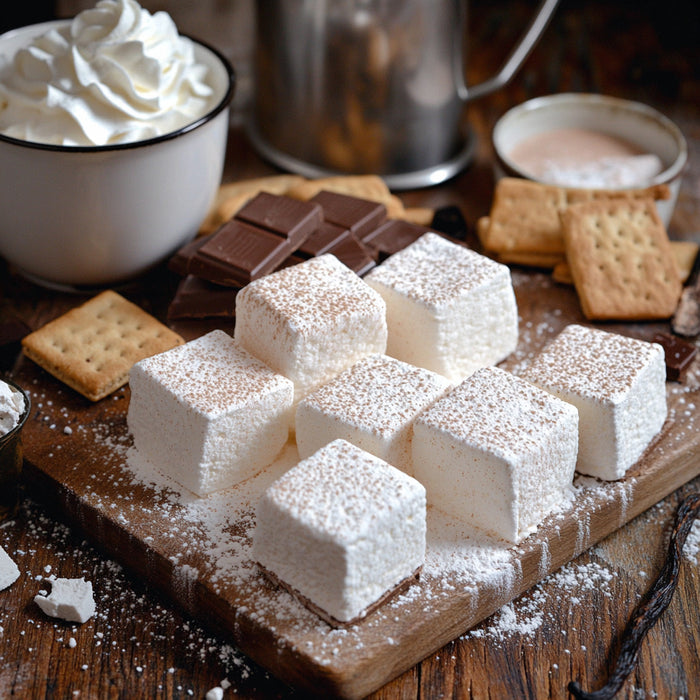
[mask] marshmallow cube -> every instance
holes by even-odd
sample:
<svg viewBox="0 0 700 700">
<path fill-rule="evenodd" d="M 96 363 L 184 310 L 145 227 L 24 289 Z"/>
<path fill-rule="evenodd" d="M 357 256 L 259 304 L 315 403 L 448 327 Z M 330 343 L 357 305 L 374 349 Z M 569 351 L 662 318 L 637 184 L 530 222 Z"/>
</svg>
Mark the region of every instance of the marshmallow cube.
<svg viewBox="0 0 700 700">
<path fill-rule="evenodd" d="M 578 441 L 578 415 L 574 407 L 522 379 L 495 367 L 478 370 L 420 415 L 414 424 L 413 453 L 415 477 L 425 485 L 429 504 L 504 540 L 516 543 L 535 530 L 548 513 L 571 500 Z"/>
<path fill-rule="evenodd" d="M 130 373 L 131 398 L 128 410 L 127 421 L 137 450 L 157 467 L 183 486 L 201 496 L 229 487 L 250 477 L 271 463 L 287 441 L 292 417 L 293 386 L 291 381 L 276 373 L 235 344 L 234 340 L 222 331 L 216 330 L 186 344 L 136 363 Z"/>
<path fill-rule="evenodd" d="M 406 248 L 389 257 L 365 277 L 366 282 L 381 294 L 387 306 L 388 341 L 386 354 L 439 373 L 454 382 L 460 381 L 480 367 L 498 364 L 516 349 L 518 338 L 518 319 L 516 302 L 509 269 L 505 266 L 429 231 Z"/>
<path fill-rule="evenodd" d="M 411 442 L 413 421 L 419 413 L 430 405 L 448 389 L 450 384 L 444 377 L 428 370 L 414 366 L 384 355 L 373 355 L 361 360 L 302 400 L 296 408 L 296 440 L 300 458 L 308 457 L 321 447 L 335 439 L 342 438 L 362 448 L 407 473 L 412 474 Z"/>
<path fill-rule="evenodd" d="M 579 453 L 577 467 L 578 472 L 605 480 L 619 480 L 638 459 L 665 422 L 667 411 L 665 384 L 666 375 L 664 349 L 659 345 L 609 332 L 573 324 L 565 328 L 535 359 L 523 373 L 523 377 L 575 406 L 579 412 Z"/>
<path fill-rule="evenodd" d="M 276 481 L 266 490 L 258 504 L 253 542 L 253 557 L 263 568 L 304 600 L 306 604 L 331 623 L 348 623 L 363 616 L 416 573 L 424 562 L 426 535 L 426 508 L 425 489 L 416 480 L 378 458 L 343 440 L 335 440 L 300 462 Z"/>
<path fill-rule="evenodd" d="M 291 379 L 295 386 L 295 402 L 363 357 L 385 351 L 387 339 L 386 312 L 384 301 L 361 278 L 332 255 L 326 254 L 278 271 L 251 283 L 241 290 L 236 297 L 236 321 L 234 337 L 239 344 L 276 371 Z"/>
</svg>

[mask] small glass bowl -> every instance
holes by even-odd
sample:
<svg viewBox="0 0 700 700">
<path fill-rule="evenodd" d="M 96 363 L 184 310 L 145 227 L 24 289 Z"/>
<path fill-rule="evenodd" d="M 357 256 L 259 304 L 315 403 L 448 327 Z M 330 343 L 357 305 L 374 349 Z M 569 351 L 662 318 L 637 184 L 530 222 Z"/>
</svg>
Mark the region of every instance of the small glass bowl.
<svg viewBox="0 0 700 700">
<path fill-rule="evenodd" d="M 13 517 L 18 510 L 20 499 L 20 484 L 23 461 L 23 450 L 21 438 L 21 432 L 30 411 L 31 405 L 29 396 L 25 390 L 10 379 L 0 379 L 23 395 L 25 403 L 25 408 L 16 426 L 0 437 L 0 521 Z"/>
</svg>

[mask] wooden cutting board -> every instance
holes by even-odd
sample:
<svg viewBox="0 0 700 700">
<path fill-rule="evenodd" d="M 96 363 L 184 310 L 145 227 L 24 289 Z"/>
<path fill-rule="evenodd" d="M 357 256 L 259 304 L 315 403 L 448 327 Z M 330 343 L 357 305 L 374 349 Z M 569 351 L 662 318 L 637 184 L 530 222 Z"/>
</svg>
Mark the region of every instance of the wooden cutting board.
<svg viewBox="0 0 700 700">
<path fill-rule="evenodd" d="M 235 645 L 282 680 L 316 695 L 358 698 L 367 695 L 461 634 L 700 473 L 700 372 L 698 360 L 683 384 L 667 383 L 669 417 L 660 435 L 622 481 L 611 483 L 577 477 L 575 501 L 550 516 L 536 533 L 515 548 L 486 540 L 433 508 L 429 509 L 427 559 L 419 583 L 348 630 L 333 630 L 281 590 L 276 589 L 262 577 L 249 556 L 255 504 L 264 487 L 297 461 L 295 445 L 289 444 L 275 464 L 240 486 L 202 499 L 181 492 L 176 485 L 138 460 L 132 449 L 125 419 L 129 398 L 128 387 L 93 405 L 23 358 L 14 376 L 31 393 L 33 406 L 24 434 L 27 481 L 31 490 L 56 504 L 57 509 L 133 573 L 161 589 L 192 615 L 226 630 Z M 547 274 L 513 273 L 521 320 L 519 347 L 502 366 L 517 371 L 569 322 L 583 322 L 573 290 L 553 284 Z M 668 329 L 662 324 L 605 325 L 607 329 L 649 340 L 655 331 Z M 179 329 L 188 339 L 215 326 L 196 324 Z"/>
</svg>

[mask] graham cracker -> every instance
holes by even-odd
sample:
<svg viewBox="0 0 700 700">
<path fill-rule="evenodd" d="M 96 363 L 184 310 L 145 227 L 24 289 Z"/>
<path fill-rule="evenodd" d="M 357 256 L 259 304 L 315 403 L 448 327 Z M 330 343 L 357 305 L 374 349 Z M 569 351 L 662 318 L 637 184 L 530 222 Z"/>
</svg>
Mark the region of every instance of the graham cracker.
<svg viewBox="0 0 700 700">
<path fill-rule="evenodd" d="M 409 223 L 429 227 L 435 215 L 435 209 L 428 207 L 405 207 L 402 211 L 399 209 L 398 213 L 393 213 L 388 210 L 388 218 L 399 218 Z"/>
<path fill-rule="evenodd" d="M 289 196 L 304 200 L 310 199 L 323 190 L 383 203 L 387 203 L 392 197 L 390 190 L 380 176 L 371 175 L 346 175 L 332 176 L 305 181 L 289 189 L 286 193 Z"/>
<path fill-rule="evenodd" d="M 97 401 L 127 383 L 130 369 L 137 361 L 184 343 L 182 338 L 139 307 L 112 290 L 106 290 L 28 335 L 22 341 L 23 353 L 45 370 L 92 401 Z"/>
<path fill-rule="evenodd" d="M 554 266 L 552 273 L 552 277 L 555 282 L 565 285 L 573 285 L 573 279 L 570 267 L 567 261 L 563 261 Z"/>
<path fill-rule="evenodd" d="M 674 313 L 681 291 L 681 284 L 667 234 L 652 199 L 617 198 L 608 200 L 591 201 L 569 206 L 561 215 L 568 263 L 584 314 L 590 320 L 647 320 L 668 318 Z"/>
<path fill-rule="evenodd" d="M 497 183 L 488 224 L 480 234 L 481 241 L 486 249 L 500 254 L 513 253 L 563 254 L 564 246 L 560 216 L 569 205 L 590 201 L 617 199 L 669 199 L 670 191 L 667 185 L 655 185 L 645 188 L 619 190 L 568 188 L 544 184 L 518 178 L 503 178 Z"/>
<path fill-rule="evenodd" d="M 515 251 L 533 253 L 563 254 L 564 250 L 559 214 L 566 206 L 566 195 L 562 188 L 538 183 L 518 178 L 502 178 L 497 184 L 489 217 L 489 226 L 483 233 L 482 242 L 486 249 L 500 253 Z"/>
<path fill-rule="evenodd" d="M 693 241 L 670 241 L 671 246 L 681 282 L 685 283 L 689 278 L 700 248 L 700 244 Z"/>
<path fill-rule="evenodd" d="M 559 264 L 566 261 L 564 253 L 549 253 L 533 252 L 507 251 L 500 253 L 496 253 L 495 258 L 498 262 L 523 266 L 547 269 L 552 269 Z"/>
</svg>

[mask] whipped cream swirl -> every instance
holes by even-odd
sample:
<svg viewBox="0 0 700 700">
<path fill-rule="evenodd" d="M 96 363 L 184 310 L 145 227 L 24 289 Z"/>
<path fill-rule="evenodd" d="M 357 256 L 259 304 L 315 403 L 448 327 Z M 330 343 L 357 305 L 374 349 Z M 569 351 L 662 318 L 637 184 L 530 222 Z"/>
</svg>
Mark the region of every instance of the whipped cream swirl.
<svg viewBox="0 0 700 700">
<path fill-rule="evenodd" d="M 50 30 L 0 63 L 0 132 L 21 140 L 67 146 L 104 145 L 131 142 L 150 138 L 174 131 L 198 119 L 214 107 L 217 96 L 207 81 L 209 68 L 195 61 L 193 41 L 179 35 L 171 16 L 161 11 L 151 14 L 133 0 L 101 0 L 94 8 L 83 11 L 69 23 Z"/>
</svg>

